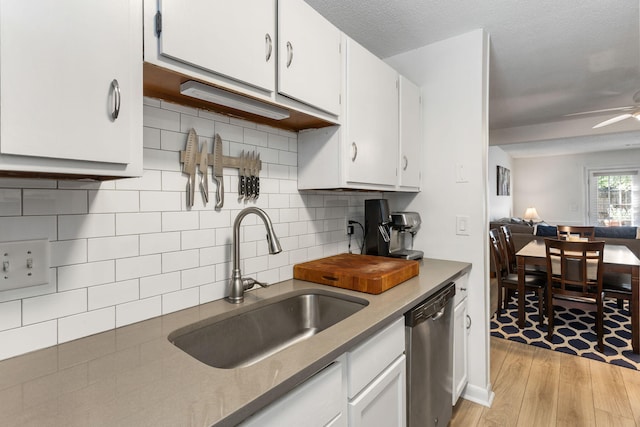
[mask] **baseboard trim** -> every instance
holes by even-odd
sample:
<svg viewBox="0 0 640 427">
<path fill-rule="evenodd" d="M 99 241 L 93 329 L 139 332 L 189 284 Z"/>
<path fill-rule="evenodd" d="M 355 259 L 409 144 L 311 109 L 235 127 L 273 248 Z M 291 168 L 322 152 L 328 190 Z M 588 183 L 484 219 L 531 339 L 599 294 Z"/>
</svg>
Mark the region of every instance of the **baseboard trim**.
<svg viewBox="0 0 640 427">
<path fill-rule="evenodd" d="M 492 405 L 495 395 L 491 388 L 491 383 L 485 388 L 479 387 L 468 383 L 463 392 L 461 397 L 472 402 L 488 407 Z"/>
</svg>

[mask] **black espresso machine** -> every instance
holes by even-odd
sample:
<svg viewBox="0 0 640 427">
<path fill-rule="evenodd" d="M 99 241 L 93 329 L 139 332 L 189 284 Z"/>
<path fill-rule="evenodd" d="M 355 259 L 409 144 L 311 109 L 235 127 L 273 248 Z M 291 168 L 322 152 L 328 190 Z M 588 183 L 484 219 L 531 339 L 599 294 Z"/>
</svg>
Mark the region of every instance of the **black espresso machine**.
<svg viewBox="0 0 640 427">
<path fill-rule="evenodd" d="M 374 255 L 408 259 L 419 259 L 423 258 L 423 251 L 413 250 L 413 237 L 420 226 L 421 220 L 418 212 L 390 212 L 387 199 L 367 199 L 365 203 L 365 236 L 364 253 L 368 255 Z"/>
</svg>

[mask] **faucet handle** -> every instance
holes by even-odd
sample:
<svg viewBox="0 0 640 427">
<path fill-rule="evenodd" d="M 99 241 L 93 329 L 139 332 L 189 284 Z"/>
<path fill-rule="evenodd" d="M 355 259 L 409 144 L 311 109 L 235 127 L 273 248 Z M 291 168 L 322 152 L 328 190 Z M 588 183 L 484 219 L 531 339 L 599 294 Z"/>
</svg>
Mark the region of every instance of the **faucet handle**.
<svg viewBox="0 0 640 427">
<path fill-rule="evenodd" d="M 242 282 L 244 290 L 248 290 L 253 288 L 253 286 L 257 284 L 258 285 L 264 288 L 270 286 L 268 283 L 264 282 L 260 282 L 257 280 L 253 278 L 249 277 L 242 279 Z"/>
</svg>

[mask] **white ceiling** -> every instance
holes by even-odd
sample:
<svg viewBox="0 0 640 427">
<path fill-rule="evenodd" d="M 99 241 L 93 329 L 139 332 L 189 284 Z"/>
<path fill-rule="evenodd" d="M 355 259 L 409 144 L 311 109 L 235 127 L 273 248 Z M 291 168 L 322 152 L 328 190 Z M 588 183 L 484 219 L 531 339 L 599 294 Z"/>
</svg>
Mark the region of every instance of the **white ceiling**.
<svg viewBox="0 0 640 427">
<path fill-rule="evenodd" d="M 553 147 L 580 151 L 580 144 L 565 142 L 568 127 L 580 125 L 581 134 L 590 133 L 590 126 L 618 114 L 614 112 L 584 117 L 575 122 L 565 114 L 633 105 L 632 96 L 640 87 L 640 0 L 472 0 L 305 0 L 347 34 L 381 58 L 385 58 L 482 27 L 491 35 L 490 82 L 490 126 L 492 131 L 510 128 L 509 134 L 521 127 L 531 128 L 537 125 L 564 127 L 563 137 L 547 145 L 545 153 Z M 637 133 L 640 139 L 640 123 L 629 119 L 602 129 L 608 133 L 627 132 Z M 525 150 L 521 141 L 513 156 L 520 156 Z M 608 139 L 600 136 L 593 139 L 603 142 Z M 500 140 L 500 144 L 517 141 Z M 592 142 L 592 151 L 599 144 Z M 612 149 L 606 145 L 599 149 Z M 629 148 L 625 142 L 619 145 Z"/>
</svg>

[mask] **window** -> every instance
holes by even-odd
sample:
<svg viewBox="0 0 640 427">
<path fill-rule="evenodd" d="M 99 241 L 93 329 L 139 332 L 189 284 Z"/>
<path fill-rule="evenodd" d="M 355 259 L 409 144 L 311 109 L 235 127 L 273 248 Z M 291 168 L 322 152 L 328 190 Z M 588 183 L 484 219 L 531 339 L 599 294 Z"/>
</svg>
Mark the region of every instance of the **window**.
<svg viewBox="0 0 640 427">
<path fill-rule="evenodd" d="M 599 226 L 637 226 L 640 222 L 640 176 L 637 169 L 590 170 L 588 176 L 589 198 L 589 224 Z"/>
</svg>

